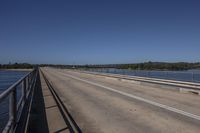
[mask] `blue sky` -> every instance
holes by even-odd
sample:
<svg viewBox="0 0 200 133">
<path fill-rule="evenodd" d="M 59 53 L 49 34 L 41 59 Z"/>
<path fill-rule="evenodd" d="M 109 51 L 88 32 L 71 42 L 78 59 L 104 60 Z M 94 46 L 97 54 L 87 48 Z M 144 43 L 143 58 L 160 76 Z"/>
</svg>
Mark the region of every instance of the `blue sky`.
<svg viewBox="0 0 200 133">
<path fill-rule="evenodd" d="M 60 0 L 44 1 L 40 0 L 16 1 L 10 1 L 2 0 L 0 3 L 0 63 L 17 62 L 40 63 L 65 64 L 95 64 L 128 63 L 133 63 L 149 61 L 156 61 L 177 62 L 181 61 L 194 62 L 200 61 L 200 0 L 168 0 L 146 1 L 142 0 L 138 1 L 110 0 L 72 1 Z"/>
</svg>

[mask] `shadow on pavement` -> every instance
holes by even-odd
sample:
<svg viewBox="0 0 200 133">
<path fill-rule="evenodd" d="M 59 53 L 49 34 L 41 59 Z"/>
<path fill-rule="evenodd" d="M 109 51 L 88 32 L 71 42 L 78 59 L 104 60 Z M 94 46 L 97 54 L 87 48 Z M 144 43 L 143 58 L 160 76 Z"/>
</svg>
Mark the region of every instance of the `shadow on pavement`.
<svg viewBox="0 0 200 133">
<path fill-rule="evenodd" d="M 49 132 L 46 116 L 44 100 L 41 86 L 40 76 L 39 75 L 36 83 L 36 86 L 34 92 L 33 101 L 31 111 L 30 119 L 28 129 L 28 133 L 47 133 Z"/>
</svg>

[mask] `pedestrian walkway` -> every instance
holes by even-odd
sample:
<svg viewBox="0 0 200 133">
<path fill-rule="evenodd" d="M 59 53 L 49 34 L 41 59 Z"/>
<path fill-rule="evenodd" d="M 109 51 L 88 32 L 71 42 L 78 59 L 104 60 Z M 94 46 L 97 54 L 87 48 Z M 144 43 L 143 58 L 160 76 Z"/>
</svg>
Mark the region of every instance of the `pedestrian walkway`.
<svg viewBox="0 0 200 133">
<path fill-rule="evenodd" d="M 53 133 L 68 133 L 69 131 L 69 129 L 66 123 L 63 118 L 58 106 L 53 96 L 46 83 L 42 74 L 40 72 L 40 74 L 39 78 L 37 82 L 37 86 L 35 89 L 32 108 L 31 111 L 30 123 L 29 125 L 28 132 L 33 133 L 37 132 L 37 133 L 41 132 L 42 133 L 48 132 Z"/>
</svg>

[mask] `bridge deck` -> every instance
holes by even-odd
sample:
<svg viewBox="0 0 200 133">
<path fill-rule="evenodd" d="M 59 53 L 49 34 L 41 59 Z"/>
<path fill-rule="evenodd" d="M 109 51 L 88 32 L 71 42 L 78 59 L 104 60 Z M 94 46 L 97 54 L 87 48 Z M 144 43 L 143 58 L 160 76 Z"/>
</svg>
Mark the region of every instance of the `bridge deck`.
<svg viewBox="0 0 200 133">
<path fill-rule="evenodd" d="M 58 95 L 66 108 L 68 108 L 69 112 L 79 127 L 84 132 L 98 133 L 105 132 L 113 132 L 117 133 L 126 132 L 148 133 L 163 132 L 167 133 L 176 132 L 198 133 L 200 129 L 200 97 L 197 95 L 180 93 L 176 91 L 168 89 L 158 88 L 151 86 L 145 86 L 140 84 L 120 81 L 114 78 L 110 78 L 89 74 L 72 71 L 47 68 L 42 68 L 43 73 Z M 63 120 L 56 105 L 54 100 L 52 98 L 51 94 L 48 90 L 43 77 L 41 77 L 42 87 L 45 104 L 47 120 L 50 131 L 55 131 L 59 129 L 66 129 L 66 124 Z"/>
</svg>

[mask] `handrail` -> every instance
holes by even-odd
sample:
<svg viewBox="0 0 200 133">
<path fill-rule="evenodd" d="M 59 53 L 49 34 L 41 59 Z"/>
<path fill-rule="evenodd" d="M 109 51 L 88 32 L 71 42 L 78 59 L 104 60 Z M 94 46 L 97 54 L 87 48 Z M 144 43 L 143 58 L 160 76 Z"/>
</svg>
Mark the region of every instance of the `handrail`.
<svg viewBox="0 0 200 133">
<path fill-rule="evenodd" d="M 8 96 L 10 93 L 14 88 L 14 87 L 19 85 L 31 72 L 32 74 L 32 71 L 30 72 L 21 78 L 7 89 L 0 94 L 0 103 L 2 99 L 3 101 L 4 97 L 5 99 L 7 95 Z"/>
<path fill-rule="evenodd" d="M 35 68 L 34 70 L 30 72 L 24 76 L 16 82 L 3 92 L 0 95 L 0 103 L 4 101 L 6 99 L 4 98 L 9 98 L 9 118 L 7 123 L 5 127 L 4 128 L 3 133 L 5 133 L 14 132 L 18 121 L 19 120 L 21 115 L 19 110 L 24 108 L 25 103 L 35 83 L 37 75 L 37 72 Z M 22 89 L 21 93 L 21 97 L 18 99 L 17 100 L 17 95 L 18 91 L 17 90 L 19 85 L 22 85 L 21 89 Z"/>
</svg>

